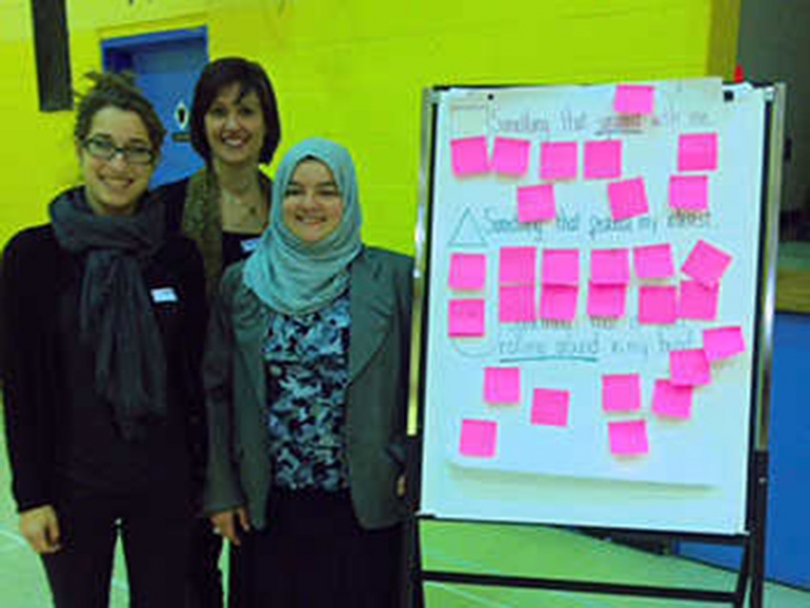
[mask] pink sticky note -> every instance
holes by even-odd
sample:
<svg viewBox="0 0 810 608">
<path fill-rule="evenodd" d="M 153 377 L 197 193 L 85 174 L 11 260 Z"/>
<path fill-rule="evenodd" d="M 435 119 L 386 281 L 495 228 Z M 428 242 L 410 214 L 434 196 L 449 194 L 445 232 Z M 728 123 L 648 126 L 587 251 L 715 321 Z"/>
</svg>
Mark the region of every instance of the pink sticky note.
<svg viewBox="0 0 810 608">
<path fill-rule="evenodd" d="M 517 195 L 518 199 L 518 221 L 524 223 L 531 222 L 546 221 L 554 219 L 556 215 L 556 205 L 555 201 L 554 188 L 552 184 L 544 184 L 535 186 L 519 187 Z"/>
<path fill-rule="evenodd" d="M 622 144 L 621 140 L 611 140 L 609 141 L 590 141 L 585 143 L 584 150 L 584 175 L 585 179 L 616 179 L 621 177 L 622 157 Z"/>
<path fill-rule="evenodd" d="M 537 252 L 536 247 L 501 247 L 499 255 L 499 284 L 536 284 L 536 256 Z"/>
<path fill-rule="evenodd" d="M 480 420 L 474 419 L 462 419 L 459 451 L 461 455 L 473 457 L 490 458 L 494 456 L 496 452 L 497 438 L 497 423 L 493 421 Z"/>
<path fill-rule="evenodd" d="M 579 250 L 575 249 L 544 249 L 542 257 L 542 283 L 545 285 L 558 285 L 577 286 L 579 282 Z"/>
<path fill-rule="evenodd" d="M 559 180 L 574 179 L 577 177 L 578 165 L 578 158 L 577 142 L 546 142 L 541 144 L 540 161 L 540 177 L 545 180 Z"/>
<path fill-rule="evenodd" d="M 710 362 L 730 357 L 736 355 L 745 351 L 745 344 L 742 332 L 741 327 L 736 326 L 703 330 L 703 342 L 704 348 L 707 358 Z"/>
<path fill-rule="evenodd" d="M 479 337 L 484 335 L 485 331 L 485 301 L 482 299 L 458 299 L 449 301 L 449 335 L 452 337 Z"/>
<path fill-rule="evenodd" d="M 566 427 L 568 423 L 568 417 L 570 396 L 568 391 L 538 388 L 534 390 L 531 413 L 531 424 L 539 425 Z"/>
<path fill-rule="evenodd" d="M 653 113 L 654 109 L 654 101 L 655 87 L 646 85 L 618 85 L 615 90 L 614 103 L 614 111 L 621 114 L 627 114 L 648 115 Z"/>
<path fill-rule="evenodd" d="M 648 202 L 643 177 L 608 183 L 608 195 L 612 220 L 618 221 L 646 214 L 649 210 Z"/>
<path fill-rule="evenodd" d="M 623 421 L 609 422 L 608 425 L 610 448 L 612 454 L 620 456 L 634 456 L 647 454 L 649 451 L 649 445 L 646 424 L 646 420 L 635 420 L 633 421 Z"/>
<path fill-rule="evenodd" d="M 678 305 L 678 316 L 683 319 L 702 320 L 715 320 L 717 317 L 718 307 L 719 285 L 710 286 L 706 286 L 696 281 L 685 280 L 680 283 L 680 289 Z"/>
<path fill-rule="evenodd" d="M 574 320 L 576 313 L 578 293 L 578 288 L 569 286 L 559 285 L 543 285 L 541 294 L 540 317 L 543 319 L 569 322 Z"/>
<path fill-rule="evenodd" d="M 503 285 L 499 287 L 499 321 L 503 323 L 526 322 L 532 322 L 537 320 L 536 289 L 535 285 Z"/>
<path fill-rule="evenodd" d="M 595 284 L 620 285 L 624 285 L 628 283 L 630 279 L 629 264 L 629 250 L 625 248 L 619 249 L 591 250 L 591 268 L 590 281 Z"/>
<path fill-rule="evenodd" d="M 673 286 L 641 286 L 639 289 L 638 313 L 639 323 L 644 324 L 674 324 L 677 319 L 677 288 Z"/>
<path fill-rule="evenodd" d="M 708 211 L 708 177 L 704 175 L 676 175 L 670 177 L 669 188 L 669 204 L 671 208 L 691 212 L 703 212 Z"/>
<path fill-rule="evenodd" d="M 681 134 L 678 143 L 678 171 L 713 171 L 717 169 L 718 163 L 718 137 L 716 133 Z"/>
<path fill-rule="evenodd" d="M 662 244 L 658 245 L 654 245 L 635 247 L 633 251 L 634 265 L 636 276 L 641 279 L 658 279 L 671 277 L 674 273 L 674 266 L 673 262 L 672 249 L 670 244 Z"/>
<path fill-rule="evenodd" d="M 587 307 L 587 314 L 592 317 L 609 318 L 616 319 L 621 318 L 625 315 L 627 287 L 626 285 L 598 285 L 593 283 L 589 283 Z"/>
<path fill-rule="evenodd" d="M 519 176 L 525 174 L 528 168 L 530 147 L 530 141 L 521 139 L 496 137 L 494 144 L 492 164 L 492 169 L 497 173 L 515 176 Z"/>
<path fill-rule="evenodd" d="M 465 138 L 451 140 L 451 146 L 452 165 L 454 174 L 458 176 L 462 176 L 473 175 L 488 172 L 490 168 L 488 156 L 487 140 L 485 136 Z"/>
<path fill-rule="evenodd" d="M 510 404 L 519 403 L 521 398 L 520 383 L 520 368 L 515 367 L 507 368 L 486 367 L 485 370 L 484 393 L 484 398 L 487 403 L 496 404 Z"/>
<path fill-rule="evenodd" d="M 709 286 L 716 285 L 732 261 L 732 256 L 702 240 L 699 240 L 687 258 L 681 269 L 683 273 L 703 284 Z"/>
<path fill-rule="evenodd" d="M 652 406 L 652 412 L 661 417 L 674 418 L 685 420 L 691 417 L 693 386 L 678 386 L 674 385 L 667 380 L 660 379 L 655 382 Z"/>
<path fill-rule="evenodd" d="M 708 384 L 711 380 L 711 375 L 709 363 L 704 349 L 685 349 L 685 350 L 670 351 L 670 381 L 673 385 L 680 386 L 695 386 Z"/>
<path fill-rule="evenodd" d="M 486 256 L 482 254 L 464 254 L 456 253 L 451 255 L 449 278 L 449 288 L 457 290 L 480 290 L 484 288 L 486 276 Z"/>
<path fill-rule="evenodd" d="M 641 383 L 639 374 L 613 374 L 613 375 L 602 375 L 602 404 L 604 412 L 615 412 L 638 411 L 641 407 Z"/>
</svg>

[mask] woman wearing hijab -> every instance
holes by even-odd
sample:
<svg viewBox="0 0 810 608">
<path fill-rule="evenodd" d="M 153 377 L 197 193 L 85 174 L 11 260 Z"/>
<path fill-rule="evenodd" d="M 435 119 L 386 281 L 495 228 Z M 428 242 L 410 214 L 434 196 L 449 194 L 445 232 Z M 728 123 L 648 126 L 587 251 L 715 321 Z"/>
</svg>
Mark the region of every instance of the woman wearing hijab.
<svg viewBox="0 0 810 608">
<path fill-rule="evenodd" d="M 205 321 L 205 283 L 200 255 L 191 240 L 165 234 L 165 209 L 146 192 L 165 131 L 153 108 L 127 77 L 97 74 L 95 85 L 78 105 L 74 136 L 84 184 L 59 195 L 49 206 L 50 224 L 20 231 L 5 248 L 1 281 L 4 348 L 4 396 L 7 443 L 22 534 L 42 557 L 56 608 L 105 608 L 108 604 L 114 545 L 120 533 L 127 563 L 131 607 L 165 608 L 181 606 L 193 491 L 191 446 L 203 443 L 193 435 L 204 414 L 199 364 Z"/>
<path fill-rule="evenodd" d="M 358 187 L 352 160 L 346 148 L 322 139 L 308 139 L 293 147 L 282 160 L 276 173 L 269 225 L 257 250 L 246 260 L 225 272 L 215 307 L 206 355 L 205 374 L 210 435 L 205 507 L 215 528 L 234 543 L 247 535 L 252 545 L 250 557 L 255 605 L 306 608 L 377 608 L 394 605 L 400 567 L 400 524 L 406 512 L 402 490 L 411 312 L 412 260 L 406 256 L 362 245 Z"/>
</svg>

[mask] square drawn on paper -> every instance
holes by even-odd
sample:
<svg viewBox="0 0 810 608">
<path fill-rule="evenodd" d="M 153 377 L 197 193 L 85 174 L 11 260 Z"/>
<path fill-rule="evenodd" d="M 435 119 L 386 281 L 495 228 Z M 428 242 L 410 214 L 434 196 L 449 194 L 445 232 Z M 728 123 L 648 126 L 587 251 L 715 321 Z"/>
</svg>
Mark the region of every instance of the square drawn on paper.
<svg viewBox="0 0 810 608">
<path fill-rule="evenodd" d="M 578 171 L 578 144 L 575 142 L 543 142 L 540 147 L 540 177 L 544 180 L 569 180 L 576 179 Z"/>
<path fill-rule="evenodd" d="M 674 274 L 674 265 L 673 261 L 672 248 L 670 244 L 659 244 L 657 245 L 641 246 L 633 248 L 633 255 L 635 274 L 640 279 L 663 279 L 672 277 Z"/>
<path fill-rule="evenodd" d="M 625 285 L 629 283 L 630 277 L 629 250 L 626 248 L 619 248 L 615 249 L 595 249 L 591 251 L 591 268 L 590 281 L 595 284 L 606 285 Z"/>
<path fill-rule="evenodd" d="M 655 87 L 647 85 L 617 85 L 614 94 L 614 111 L 620 114 L 643 115 L 649 115 L 653 113 L 654 107 Z"/>
<path fill-rule="evenodd" d="M 533 396 L 531 414 L 531 424 L 536 425 L 564 427 L 568 426 L 568 420 L 570 397 L 569 391 L 539 388 L 533 390 Z"/>
<path fill-rule="evenodd" d="M 715 171 L 718 166 L 718 133 L 696 133 L 679 135 L 678 146 L 678 172 L 695 171 Z"/>
<path fill-rule="evenodd" d="M 673 286 L 653 286 L 643 285 L 639 287 L 638 314 L 639 324 L 674 324 L 677 320 L 677 288 Z"/>
<path fill-rule="evenodd" d="M 701 320 L 711 321 L 717 318 L 718 311 L 719 285 L 709 286 L 708 287 L 696 281 L 685 280 L 680 283 L 680 290 L 678 306 L 679 308 L 678 315 L 680 319 Z"/>
<path fill-rule="evenodd" d="M 540 318 L 553 321 L 572 322 L 576 316 L 578 295 L 578 287 L 567 286 L 563 285 L 543 285 L 541 292 Z"/>
<path fill-rule="evenodd" d="M 459 447 L 459 453 L 463 456 L 483 458 L 491 458 L 495 456 L 497 447 L 497 423 L 492 421 L 473 419 L 462 419 Z"/>
<path fill-rule="evenodd" d="M 691 417 L 692 406 L 693 386 L 676 386 L 664 379 L 655 380 L 652 408 L 653 413 L 660 417 L 687 420 Z"/>
<path fill-rule="evenodd" d="M 556 285 L 577 286 L 579 283 L 579 250 L 575 249 L 544 249 L 542 257 L 542 283 L 545 285 Z"/>
<path fill-rule="evenodd" d="M 499 285 L 529 284 L 534 285 L 536 282 L 536 263 L 537 251 L 536 247 L 501 247 L 499 254 Z"/>
<path fill-rule="evenodd" d="M 539 222 L 553 220 L 556 216 L 556 206 L 554 188 L 553 184 L 542 184 L 542 185 L 519 187 L 517 191 L 518 207 L 518 221 L 522 223 Z"/>
<path fill-rule="evenodd" d="M 641 380 L 639 374 L 610 374 L 602 376 L 602 407 L 605 412 L 634 412 L 641 410 Z"/>
<path fill-rule="evenodd" d="M 496 137 L 494 142 L 493 157 L 491 165 L 493 170 L 500 174 L 515 176 L 522 176 L 528 171 L 529 156 L 531 144 L 529 140 L 499 137 Z"/>
<path fill-rule="evenodd" d="M 704 175 L 675 175 L 670 177 L 669 186 L 669 204 L 671 208 L 681 211 L 697 213 L 700 212 L 707 212 L 709 208 L 709 184 L 708 177 Z"/>
<path fill-rule="evenodd" d="M 490 168 L 488 154 L 487 140 L 485 136 L 479 136 L 477 137 L 455 139 L 450 142 L 451 148 L 452 167 L 455 175 L 460 177 L 476 175 L 489 172 Z"/>
<path fill-rule="evenodd" d="M 745 343 L 741 327 L 735 326 L 709 329 L 703 330 L 703 346 L 706 353 L 707 359 L 711 362 L 731 357 L 739 354 L 745 351 Z"/>
<path fill-rule="evenodd" d="M 622 171 L 622 140 L 609 140 L 607 141 L 590 141 L 585 143 L 584 148 L 584 175 L 585 179 L 617 179 L 621 177 Z"/>
<path fill-rule="evenodd" d="M 536 285 L 500 285 L 499 290 L 499 322 L 506 323 L 533 322 L 537 320 L 537 306 Z"/>
<path fill-rule="evenodd" d="M 646 424 L 646 420 L 635 420 L 631 421 L 617 421 L 608 423 L 609 440 L 611 453 L 618 456 L 638 456 L 647 454 L 649 451 L 649 444 Z"/>
<path fill-rule="evenodd" d="M 451 255 L 449 277 L 449 288 L 456 290 L 481 290 L 485 287 L 486 275 L 486 256 L 483 254 L 469 254 L 455 253 Z"/>
<path fill-rule="evenodd" d="M 709 362 L 703 349 L 685 349 L 670 352 L 670 382 L 676 386 L 699 386 L 711 383 L 711 372 Z"/>
<path fill-rule="evenodd" d="M 645 186 L 643 178 L 636 178 L 632 179 L 608 183 L 608 195 L 611 214 L 611 218 L 615 221 L 619 221 L 647 214 L 649 209 Z"/>
<path fill-rule="evenodd" d="M 449 301 L 449 309 L 448 313 L 449 323 L 449 333 L 450 337 L 480 337 L 485 335 L 485 301 L 482 299 L 456 299 Z"/>
<path fill-rule="evenodd" d="M 616 319 L 624 317 L 626 313 L 626 298 L 628 286 L 624 285 L 600 285 L 590 282 L 588 290 L 587 313 L 589 317 Z"/>
<path fill-rule="evenodd" d="M 484 394 L 484 399 L 487 403 L 494 404 L 515 404 L 519 403 L 521 399 L 520 368 L 516 367 L 503 368 L 491 367 L 485 368 Z"/>
<path fill-rule="evenodd" d="M 703 240 L 699 240 L 687 258 L 681 269 L 684 274 L 707 286 L 716 285 L 720 280 L 732 261 L 731 255 L 712 245 Z"/>
</svg>

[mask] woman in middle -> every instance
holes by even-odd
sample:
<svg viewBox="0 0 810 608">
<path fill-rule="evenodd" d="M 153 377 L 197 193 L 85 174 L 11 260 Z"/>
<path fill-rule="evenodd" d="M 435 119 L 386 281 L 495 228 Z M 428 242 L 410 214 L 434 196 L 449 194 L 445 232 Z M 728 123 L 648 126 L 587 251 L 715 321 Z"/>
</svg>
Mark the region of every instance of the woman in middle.
<svg viewBox="0 0 810 608">
<path fill-rule="evenodd" d="M 205 168 L 190 177 L 162 186 L 155 193 L 165 201 L 168 232 L 181 232 L 195 241 L 203 256 L 208 294 L 216 290 L 224 268 L 246 257 L 255 247 L 266 224 L 270 201 L 271 181 L 259 169 L 259 165 L 271 162 L 279 142 L 281 129 L 275 94 L 269 78 L 260 65 L 242 58 L 232 57 L 215 60 L 206 66 L 196 84 L 191 112 L 191 142 L 195 150 L 205 161 Z M 223 608 L 222 578 L 218 564 L 222 546 L 222 539 L 213 533 L 207 520 L 201 517 L 194 531 L 187 584 L 186 608 Z M 240 608 L 248 605 L 243 598 L 244 583 L 239 565 L 241 554 L 250 549 L 240 547 L 230 552 L 230 568 L 228 602 L 229 608 Z"/>
</svg>

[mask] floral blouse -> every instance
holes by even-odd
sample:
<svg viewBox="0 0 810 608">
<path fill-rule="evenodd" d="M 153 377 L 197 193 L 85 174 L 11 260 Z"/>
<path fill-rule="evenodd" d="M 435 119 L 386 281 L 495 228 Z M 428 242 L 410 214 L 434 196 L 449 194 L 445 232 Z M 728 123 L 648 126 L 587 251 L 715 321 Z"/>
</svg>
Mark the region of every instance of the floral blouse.
<svg viewBox="0 0 810 608">
<path fill-rule="evenodd" d="M 322 310 L 299 316 L 289 316 L 278 313 L 272 316 L 268 336 L 263 348 L 266 371 L 268 401 L 266 411 L 275 486 L 292 490 L 313 489 L 336 491 L 349 487 L 343 431 L 345 416 L 346 389 L 348 381 L 348 351 L 350 331 L 349 297 L 347 292 Z"/>
</svg>

